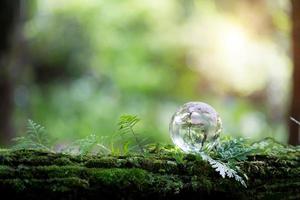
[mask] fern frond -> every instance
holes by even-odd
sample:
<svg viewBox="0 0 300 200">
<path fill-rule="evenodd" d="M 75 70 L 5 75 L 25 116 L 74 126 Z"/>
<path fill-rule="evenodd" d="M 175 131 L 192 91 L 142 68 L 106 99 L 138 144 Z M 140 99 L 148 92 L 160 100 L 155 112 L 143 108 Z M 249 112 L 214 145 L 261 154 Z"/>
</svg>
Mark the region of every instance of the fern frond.
<svg viewBox="0 0 300 200">
<path fill-rule="evenodd" d="M 254 152 L 255 150 L 254 146 L 251 146 L 246 139 L 240 138 L 235 139 L 229 138 L 231 139 L 226 139 L 221 142 L 216 148 L 215 155 L 215 157 L 223 161 L 227 161 L 225 162 L 232 161 L 242 161 L 247 159 L 247 156 Z"/>
<path fill-rule="evenodd" d="M 120 133 L 124 135 L 130 133 L 131 133 L 135 140 L 137 145 L 142 153 L 144 153 L 143 146 L 141 142 L 138 138 L 138 137 L 133 128 L 140 120 L 136 115 L 123 115 L 121 116 L 120 116 L 118 124 L 119 130 Z"/>
<path fill-rule="evenodd" d="M 219 160 L 216 160 L 212 158 L 208 155 L 204 153 L 202 153 L 200 154 L 203 160 L 208 161 L 208 162 L 215 170 L 216 171 L 223 177 L 221 178 L 225 178 L 226 176 L 230 178 L 234 178 L 235 180 L 239 182 L 245 187 L 247 187 L 245 180 L 238 174 L 239 173 L 236 171 L 240 169 L 236 168 L 235 169 L 227 163 L 225 163 Z M 246 177 L 245 174 L 244 176 Z"/>
<path fill-rule="evenodd" d="M 12 140 L 16 143 L 15 144 L 13 147 L 13 148 L 18 149 L 31 148 L 36 149 L 40 149 L 45 150 L 52 151 L 50 147 L 49 146 L 49 141 L 47 133 L 44 127 L 33 121 L 29 119 L 27 124 L 27 128 L 26 135 L 22 137 L 17 137 Z"/>
<path fill-rule="evenodd" d="M 81 155 L 85 155 L 97 153 L 100 153 L 107 154 L 112 152 L 104 145 L 104 142 L 105 138 L 103 137 L 98 137 L 94 134 L 92 134 L 82 139 L 76 140 L 75 142 L 65 149 L 66 152 L 71 153 L 78 153 Z"/>
<path fill-rule="evenodd" d="M 136 125 L 140 120 L 137 116 L 133 115 L 122 115 L 122 117 L 121 115 L 119 119 L 118 126 L 120 131 L 123 131 L 123 133 L 126 133 Z"/>
<path fill-rule="evenodd" d="M 97 139 L 95 134 L 92 134 L 86 137 L 87 138 L 81 139 L 76 141 L 75 144 L 79 146 L 79 152 L 80 154 L 85 155 L 91 152 L 94 147 L 97 143 Z"/>
</svg>

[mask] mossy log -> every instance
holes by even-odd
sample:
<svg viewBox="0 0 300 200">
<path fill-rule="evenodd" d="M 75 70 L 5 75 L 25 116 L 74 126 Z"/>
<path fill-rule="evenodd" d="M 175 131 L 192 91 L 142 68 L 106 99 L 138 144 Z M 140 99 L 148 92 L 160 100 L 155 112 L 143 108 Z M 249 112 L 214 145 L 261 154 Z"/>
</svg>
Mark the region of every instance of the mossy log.
<svg viewBox="0 0 300 200">
<path fill-rule="evenodd" d="M 223 178 L 206 162 L 193 155 L 186 155 L 179 163 L 172 155 L 156 153 L 148 153 L 143 155 L 109 156 L 75 156 L 59 153 L 54 153 L 36 150 L 0 150 L 0 196 L 6 196 L 12 199 L 148 199 L 152 198 L 161 199 L 212 199 L 216 198 L 227 199 L 300 199 L 300 152 L 296 151 L 279 157 L 263 155 L 249 156 L 247 160 L 239 163 L 240 168 L 245 171 L 249 178 L 247 182 L 248 187 L 246 188 L 231 178 Z"/>
</svg>

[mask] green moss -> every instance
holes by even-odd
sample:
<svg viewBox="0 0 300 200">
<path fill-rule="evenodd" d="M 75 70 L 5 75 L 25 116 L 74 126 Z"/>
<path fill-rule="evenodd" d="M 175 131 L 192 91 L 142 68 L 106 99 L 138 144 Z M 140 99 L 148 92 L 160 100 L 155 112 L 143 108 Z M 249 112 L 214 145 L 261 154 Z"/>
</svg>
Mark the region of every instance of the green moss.
<svg viewBox="0 0 300 200">
<path fill-rule="evenodd" d="M 87 180 L 78 178 L 76 177 L 71 177 L 67 178 L 55 178 L 49 179 L 45 181 L 37 180 L 32 181 L 32 184 L 41 185 L 45 184 L 49 186 L 50 190 L 54 192 L 67 192 L 80 189 L 86 189 L 89 187 L 89 183 Z M 44 189 L 44 186 L 43 187 Z"/>
<path fill-rule="evenodd" d="M 143 198 L 153 196 L 179 198 L 191 195 L 210 196 L 216 195 L 227 197 L 243 198 L 254 194 L 259 197 L 273 197 L 273 194 L 280 198 L 284 192 L 292 195 L 300 193 L 300 159 L 293 157 L 289 158 L 277 158 L 273 156 L 261 156 L 251 157 L 247 160 L 239 163 L 239 167 L 246 172 L 249 177 L 248 188 L 246 189 L 234 180 L 228 178 L 224 179 L 217 173 L 204 161 L 193 155 L 184 155 L 179 162 L 169 153 L 148 154 L 142 155 L 110 156 L 77 156 L 33 150 L 20 150 L 16 151 L 0 151 L 0 191 L 11 191 L 11 194 L 31 193 L 27 191 L 42 191 L 48 194 L 49 198 L 57 194 L 66 194 L 72 197 L 81 193 L 86 199 L 90 195 L 107 196 L 111 195 L 116 198 Z"/>
<path fill-rule="evenodd" d="M 117 162 L 116 163 L 117 159 L 113 157 L 93 157 L 95 158 L 91 158 L 85 161 L 84 165 L 87 167 L 100 167 L 104 168 L 109 167 L 117 167 L 121 166 L 124 161 L 125 160 L 121 159 Z"/>
<path fill-rule="evenodd" d="M 125 187 L 131 184 L 137 184 L 141 186 L 148 182 L 150 178 L 149 173 L 144 170 L 140 169 L 125 169 L 114 168 L 110 169 L 90 169 L 88 172 L 91 182 L 100 182 L 106 185 L 110 185 L 112 184 L 116 186 L 123 186 Z"/>
<path fill-rule="evenodd" d="M 133 193 L 138 193 L 147 191 L 153 193 L 164 195 L 174 193 L 178 193 L 182 189 L 183 185 L 181 180 L 175 176 L 163 175 L 154 174 L 145 170 L 135 168 L 129 169 L 123 169 L 114 168 L 110 169 L 93 169 L 89 170 L 90 183 L 91 185 L 95 184 L 107 188 L 114 188 L 118 191 L 125 191 L 129 190 Z"/>
<path fill-rule="evenodd" d="M 2 193 L 6 192 L 4 191 L 6 190 L 10 190 L 15 192 L 19 192 L 23 191 L 26 187 L 24 184 L 24 180 L 17 178 L 13 178 L 15 179 L 0 179 L 0 184 L 2 189 L 3 187 Z"/>
<path fill-rule="evenodd" d="M 12 178 L 16 176 L 15 171 L 12 167 L 7 166 L 3 165 L 0 165 L 0 176 L 2 179 L 5 178 Z"/>
</svg>

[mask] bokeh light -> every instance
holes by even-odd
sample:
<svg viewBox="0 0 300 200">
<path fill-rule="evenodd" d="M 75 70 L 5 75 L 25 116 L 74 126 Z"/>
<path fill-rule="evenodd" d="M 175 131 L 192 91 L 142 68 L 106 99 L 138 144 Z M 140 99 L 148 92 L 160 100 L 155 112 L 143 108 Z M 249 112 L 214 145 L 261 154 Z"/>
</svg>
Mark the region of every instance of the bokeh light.
<svg viewBox="0 0 300 200">
<path fill-rule="evenodd" d="M 203 101 L 213 105 L 220 114 L 224 122 L 224 134 L 249 137 L 254 140 L 268 136 L 273 136 L 281 141 L 286 141 L 285 118 L 290 86 L 291 68 L 289 50 L 289 4 L 282 0 L 270 1 L 218 1 L 167 1 L 136 0 L 116 1 L 78 0 L 74 1 L 45 0 L 32 3 L 28 6 L 32 11 L 32 15 L 24 24 L 24 35 L 28 44 L 28 70 L 17 88 L 15 97 L 16 111 L 16 126 L 19 134 L 23 134 L 25 121 L 30 118 L 45 125 L 51 135 L 62 143 L 94 133 L 100 135 L 109 135 L 115 132 L 118 118 L 123 113 L 137 114 L 142 120 L 139 126 L 139 132 L 151 141 L 171 142 L 168 133 L 168 124 L 172 114 L 180 104 L 190 101 Z"/>
</svg>

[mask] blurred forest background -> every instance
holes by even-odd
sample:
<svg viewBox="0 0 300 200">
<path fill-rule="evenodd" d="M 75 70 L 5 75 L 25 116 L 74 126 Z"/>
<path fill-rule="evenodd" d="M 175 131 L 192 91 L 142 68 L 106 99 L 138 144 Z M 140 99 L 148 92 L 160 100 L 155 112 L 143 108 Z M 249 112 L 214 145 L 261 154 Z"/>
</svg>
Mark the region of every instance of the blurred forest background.
<svg viewBox="0 0 300 200">
<path fill-rule="evenodd" d="M 219 113 L 223 121 L 223 134 L 250 138 L 256 140 L 270 136 L 282 142 L 288 142 L 288 127 L 290 111 L 297 120 L 300 116 L 298 103 L 292 100 L 297 95 L 293 86 L 296 79 L 293 75 L 292 36 L 292 5 L 290 0 L 198 0 L 63 0 L 17 0 L 13 1 L 5 0 L 1 3 L 0 96 L 0 128 L 2 144 L 8 144 L 13 136 L 25 134 L 27 118 L 44 125 L 47 129 L 50 136 L 61 143 L 67 143 L 94 133 L 98 135 L 110 135 L 116 131 L 119 116 L 126 113 L 138 115 L 142 120 L 137 129 L 139 134 L 148 138 L 150 142 L 170 142 L 168 127 L 169 120 L 177 107 L 188 101 L 204 101 L 213 106 Z M 296 144 L 299 140 L 297 126 L 289 142 Z"/>
</svg>

